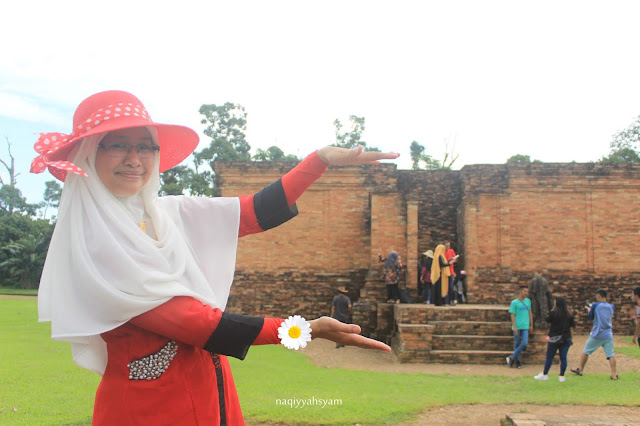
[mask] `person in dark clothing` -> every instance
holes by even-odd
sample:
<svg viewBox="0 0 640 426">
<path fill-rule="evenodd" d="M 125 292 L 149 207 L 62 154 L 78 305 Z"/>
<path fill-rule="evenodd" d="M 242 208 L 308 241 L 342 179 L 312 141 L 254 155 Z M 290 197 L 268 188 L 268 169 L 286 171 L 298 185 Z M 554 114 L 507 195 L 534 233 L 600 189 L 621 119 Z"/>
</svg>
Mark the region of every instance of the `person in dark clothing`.
<svg viewBox="0 0 640 426">
<path fill-rule="evenodd" d="M 426 262 L 426 255 L 424 252 L 420 257 L 420 259 L 417 266 L 417 270 L 418 274 L 417 275 L 418 279 L 417 286 L 417 296 L 419 297 L 423 297 L 424 293 L 424 282 L 422 277 Z"/>
<path fill-rule="evenodd" d="M 351 307 L 351 301 L 347 295 L 348 291 L 345 287 L 341 287 L 337 289 L 339 294 L 334 297 L 332 302 L 331 313 L 331 317 L 343 323 L 348 323 L 349 319 L 349 315 Z M 336 348 L 344 347 L 344 345 L 336 342 Z"/>
<path fill-rule="evenodd" d="M 425 261 L 421 269 L 420 276 L 420 280 L 423 286 L 423 291 L 422 295 L 425 301 L 424 304 L 430 304 L 432 299 L 432 289 L 431 270 L 433 262 L 433 257 L 434 255 L 432 250 L 428 250 L 422 254 L 425 256 Z"/>
<path fill-rule="evenodd" d="M 575 321 L 573 315 L 569 312 L 565 297 L 560 296 L 556 296 L 554 306 L 545 319 L 550 323 L 549 335 L 544 371 L 533 377 L 538 380 L 548 380 L 547 374 L 551 367 L 552 362 L 556 352 L 559 352 L 560 362 L 560 373 L 558 380 L 563 383 L 566 380 L 564 376 L 567 366 L 567 354 L 572 343 L 571 327 L 575 327 Z"/>
</svg>

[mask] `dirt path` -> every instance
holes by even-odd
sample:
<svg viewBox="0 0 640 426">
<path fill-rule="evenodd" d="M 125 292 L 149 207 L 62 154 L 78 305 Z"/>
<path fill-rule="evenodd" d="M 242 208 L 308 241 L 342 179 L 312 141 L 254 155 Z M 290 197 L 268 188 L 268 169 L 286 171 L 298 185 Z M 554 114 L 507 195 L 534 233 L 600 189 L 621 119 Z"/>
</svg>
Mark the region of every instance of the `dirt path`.
<svg viewBox="0 0 640 426">
<path fill-rule="evenodd" d="M 33 295 L 14 295 L 0 294 L 0 300 L 35 300 L 37 296 Z"/>
<path fill-rule="evenodd" d="M 543 370 L 543 364 L 525 365 L 520 369 L 509 368 L 505 365 L 449 364 L 403 364 L 398 362 L 393 354 L 350 347 L 336 349 L 334 343 L 324 340 L 314 340 L 301 353 L 309 357 L 315 365 L 327 368 L 341 368 L 357 370 L 390 372 L 397 373 L 418 373 L 464 375 L 497 375 L 508 376 L 535 375 Z M 600 349 L 589 358 L 585 370 L 585 374 L 610 374 L 609 364 L 604 355 L 604 351 Z M 573 337 L 574 343 L 569 352 L 568 358 L 569 368 L 579 367 L 579 361 L 587 336 L 582 335 Z M 640 360 L 621 355 L 616 356 L 618 372 L 622 375 L 626 372 L 640 372 Z M 556 361 L 550 371 L 550 375 L 555 378 L 559 372 L 559 365 Z M 614 337 L 616 346 L 629 346 L 621 341 L 621 337 Z M 571 380 L 571 373 L 567 372 L 566 377 Z"/>
<path fill-rule="evenodd" d="M 628 425 L 640 425 L 640 407 L 599 406 L 543 405 L 515 404 L 511 405 L 500 405 L 452 405 L 433 408 L 421 413 L 415 421 L 407 423 L 401 423 L 397 425 L 406 426 L 433 425 L 460 426 L 464 425 L 485 426 L 497 426 L 509 413 L 526 413 L 535 414 L 538 418 L 551 424 L 578 425 L 600 424 L 609 425 L 613 424 Z"/>
<path fill-rule="evenodd" d="M 568 416 L 566 424 L 597 424 L 599 419 L 604 419 L 608 422 L 615 421 L 619 424 L 640 424 L 640 407 L 597 406 L 577 406 L 565 405 L 557 406 L 521 404 L 501 405 L 450 405 L 432 408 L 420 414 L 416 421 L 400 424 L 406 426 L 429 425 L 497 425 L 510 413 L 531 413 L 543 419 L 548 418 L 555 420 Z M 509 368 L 505 365 L 445 364 L 400 364 L 393 354 L 371 351 L 350 347 L 336 349 L 332 342 L 317 340 L 310 343 L 302 353 L 309 357 L 314 364 L 321 367 L 400 373 L 413 373 L 471 375 L 533 376 L 542 371 L 544 365 L 524 365 L 521 369 Z M 585 374 L 610 374 L 609 363 L 600 349 L 590 357 L 585 370 Z M 569 369 L 578 366 L 583 347 L 588 336 L 574 336 L 574 343 L 568 355 Z M 616 356 L 618 373 L 623 376 L 625 372 L 640 372 L 640 360 L 621 355 Z M 550 379 L 555 380 L 559 371 L 559 364 L 555 363 L 550 372 Z M 615 337 L 616 346 L 631 346 L 620 341 L 621 337 Z M 574 380 L 573 374 L 567 372 L 567 380 Z"/>
</svg>

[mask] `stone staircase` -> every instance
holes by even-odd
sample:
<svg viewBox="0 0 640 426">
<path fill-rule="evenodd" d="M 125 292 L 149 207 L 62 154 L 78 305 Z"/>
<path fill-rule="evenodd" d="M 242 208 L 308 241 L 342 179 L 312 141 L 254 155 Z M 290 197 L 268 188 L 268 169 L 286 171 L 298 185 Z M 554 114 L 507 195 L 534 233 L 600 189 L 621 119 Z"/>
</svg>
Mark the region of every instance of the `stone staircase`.
<svg viewBox="0 0 640 426">
<path fill-rule="evenodd" d="M 415 363 L 432 362 L 441 363 L 505 364 L 505 357 L 513 353 L 513 338 L 510 327 L 510 316 L 507 305 L 472 305 L 440 306 L 417 304 L 398 304 L 385 307 L 378 304 L 379 309 L 393 314 L 394 331 L 389 339 L 392 347 L 400 362 Z M 522 356 L 523 363 L 544 363 L 546 348 L 546 330 L 535 330 L 530 337 L 528 346 Z"/>
</svg>

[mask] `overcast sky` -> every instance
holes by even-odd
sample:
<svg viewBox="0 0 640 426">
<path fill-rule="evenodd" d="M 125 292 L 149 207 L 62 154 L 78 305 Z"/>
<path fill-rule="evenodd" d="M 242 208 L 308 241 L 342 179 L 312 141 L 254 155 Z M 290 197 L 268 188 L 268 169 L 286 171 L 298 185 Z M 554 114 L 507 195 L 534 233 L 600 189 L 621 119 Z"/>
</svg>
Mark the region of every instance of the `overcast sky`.
<svg viewBox="0 0 640 426">
<path fill-rule="evenodd" d="M 349 114 L 366 117 L 365 139 L 369 145 L 403 154 L 397 162 L 400 168 L 410 168 L 409 145 L 415 139 L 437 158 L 442 158 L 446 140 L 454 142 L 459 158 L 453 168 L 480 163 L 503 163 L 513 154 L 524 154 L 546 162 L 594 161 L 608 153 L 612 134 L 628 126 L 640 112 L 640 2 L 636 1 L 354 1 L 132 1 L 26 1 L 1 3 L 0 48 L 0 158 L 7 159 L 5 137 L 11 141 L 19 172 L 18 186 L 32 203 L 40 200 L 48 174 L 29 175 L 36 132 L 57 131 L 70 132 L 73 111 L 84 98 L 98 91 L 116 89 L 130 91 L 140 98 L 155 121 L 184 124 L 201 133 L 201 147 L 208 144 L 197 109 L 204 103 L 239 102 L 248 112 L 247 138 L 253 150 L 277 145 L 286 152 L 303 156 L 334 141 L 334 118 L 347 123 Z"/>
</svg>

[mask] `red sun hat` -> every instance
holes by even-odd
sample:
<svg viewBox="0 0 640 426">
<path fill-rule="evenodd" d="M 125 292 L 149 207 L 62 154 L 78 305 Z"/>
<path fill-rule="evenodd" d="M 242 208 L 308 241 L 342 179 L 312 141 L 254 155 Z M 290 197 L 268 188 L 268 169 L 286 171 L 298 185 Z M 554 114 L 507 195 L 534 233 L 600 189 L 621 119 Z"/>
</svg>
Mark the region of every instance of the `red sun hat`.
<svg viewBox="0 0 640 426">
<path fill-rule="evenodd" d="M 160 152 L 159 173 L 167 170 L 177 165 L 190 155 L 197 147 L 199 138 L 196 132 L 185 126 L 154 123 L 140 100 L 132 94 L 122 91 L 105 91 L 93 95 L 82 101 L 75 111 L 73 119 L 73 129 L 70 134 L 56 133 L 42 133 L 33 147 L 40 155 L 33 160 L 30 172 L 35 173 L 41 173 L 47 168 L 57 179 L 64 181 L 68 172 L 86 175 L 84 171 L 69 161 L 68 156 L 77 142 L 89 136 L 127 128 L 152 126 L 157 130 Z"/>
</svg>

